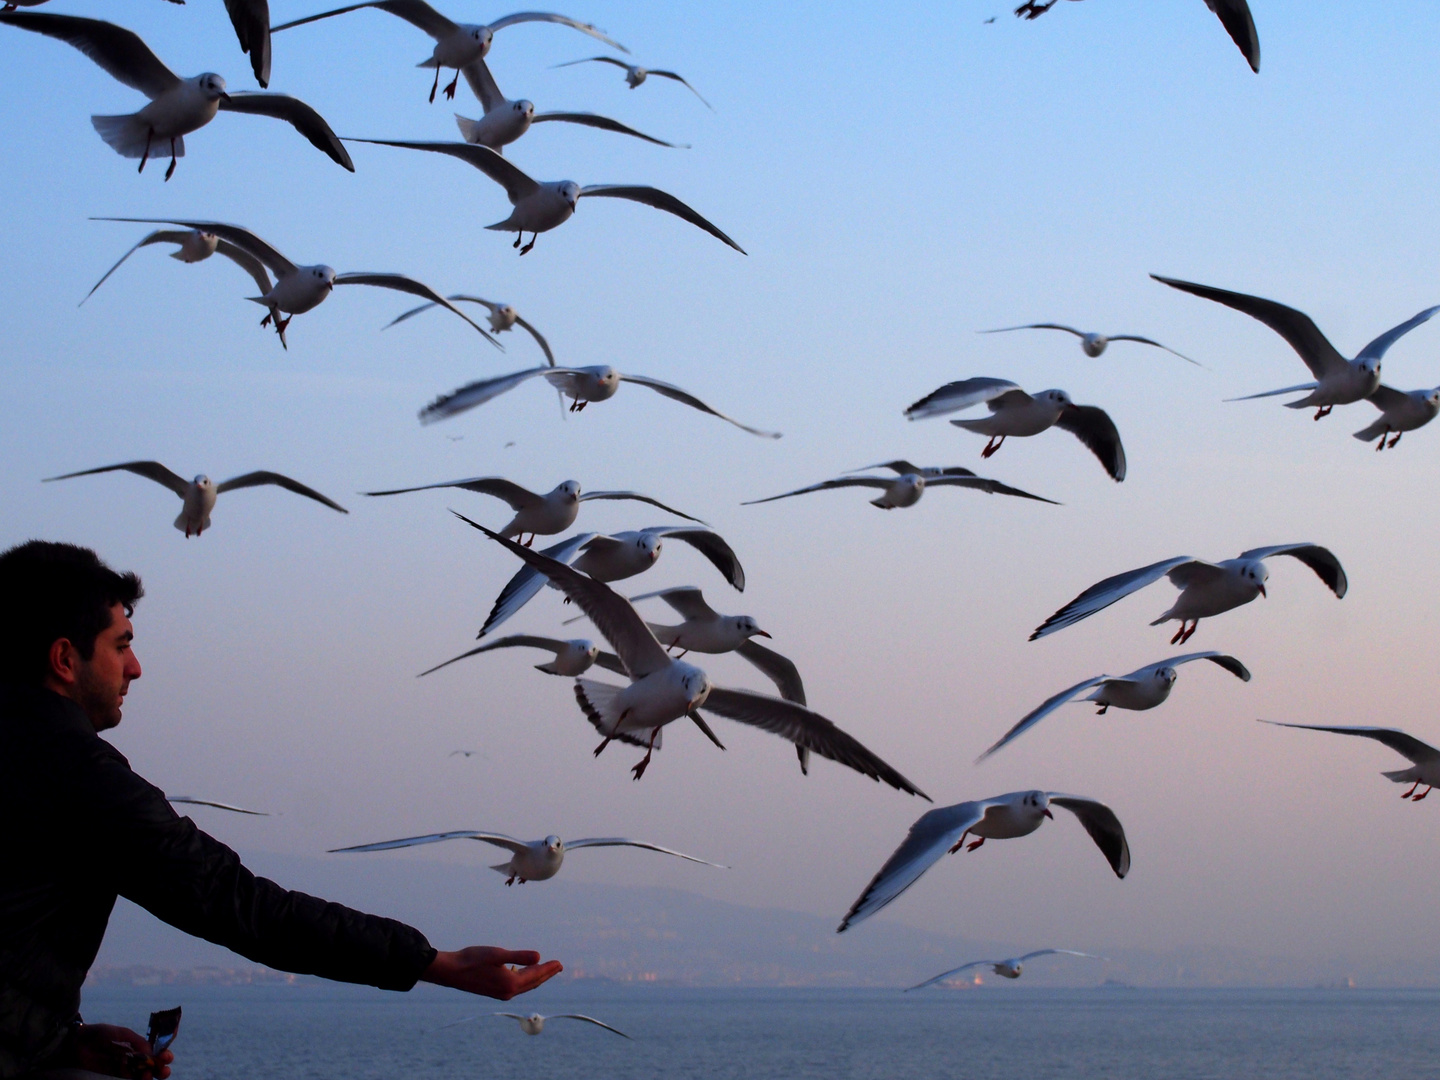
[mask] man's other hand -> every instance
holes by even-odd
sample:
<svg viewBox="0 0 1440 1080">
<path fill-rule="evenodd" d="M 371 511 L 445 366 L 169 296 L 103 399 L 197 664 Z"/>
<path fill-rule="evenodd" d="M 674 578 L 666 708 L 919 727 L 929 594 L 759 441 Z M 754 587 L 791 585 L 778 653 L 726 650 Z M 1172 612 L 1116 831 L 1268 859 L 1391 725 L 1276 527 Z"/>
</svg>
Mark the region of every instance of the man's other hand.
<svg viewBox="0 0 1440 1080">
<path fill-rule="evenodd" d="M 166 1080 L 170 1075 L 169 1065 L 174 1061 L 174 1054 L 168 1050 L 152 1058 L 151 1047 L 147 1040 L 133 1030 L 115 1025 L 85 1024 L 77 1028 L 62 1052 L 67 1061 L 79 1068 L 104 1075 L 142 1080 Z"/>
<path fill-rule="evenodd" d="M 532 951 L 511 951 L 494 947 L 472 946 L 453 952 L 439 952 L 422 977 L 424 981 L 505 1001 L 535 988 L 563 970 L 559 961 L 540 962 L 540 953 Z"/>
</svg>

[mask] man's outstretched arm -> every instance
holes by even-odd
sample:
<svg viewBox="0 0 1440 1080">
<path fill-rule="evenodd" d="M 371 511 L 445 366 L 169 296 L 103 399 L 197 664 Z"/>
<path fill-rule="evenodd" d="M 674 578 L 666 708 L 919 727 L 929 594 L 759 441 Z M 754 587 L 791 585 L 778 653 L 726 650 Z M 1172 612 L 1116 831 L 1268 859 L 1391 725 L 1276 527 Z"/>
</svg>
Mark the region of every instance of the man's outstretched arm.
<svg viewBox="0 0 1440 1080">
<path fill-rule="evenodd" d="M 534 989 L 564 969 L 558 961 L 541 962 L 540 953 L 532 951 L 510 951 L 493 947 L 473 946 L 454 952 L 439 952 L 421 977 L 423 981 L 505 1001 Z"/>
</svg>

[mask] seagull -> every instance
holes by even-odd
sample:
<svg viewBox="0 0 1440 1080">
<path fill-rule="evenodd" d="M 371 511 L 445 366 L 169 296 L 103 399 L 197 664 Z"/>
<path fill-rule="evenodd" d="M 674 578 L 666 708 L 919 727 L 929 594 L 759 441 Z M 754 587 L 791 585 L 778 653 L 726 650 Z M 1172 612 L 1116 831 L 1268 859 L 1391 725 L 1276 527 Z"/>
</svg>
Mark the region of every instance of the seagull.
<svg viewBox="0 0 1440 1080">
<path fill-rule="evenodd" d="M 689 148 L 688 144 L 675 144 L 645 134 L 615 120 L 587 112 L 553 112 L 536 114 L 534 104 L 526 99 L 508 100 L 500 90 L 484 60 L 478 60 L 465 67 L 464 72 L 484 111 L 482 119 L 472 120 L 457 114 L 455 118 L 462 137 L 467 143 L 489 147 L 497 152 L 503 152 L 503 147 L 518 140 L 537 122 L 567 122 L 631 136 L 667 148 Z"/>
<path fill-rule="evenodd" d="M 1182 644 L 1194 633 L 1200 619 L 1215 616 L 1267 595 L 1264 587 L 1269 574 L 1263 560 L 1278 555 L 1290 555 L 1311 568 L 1339 599 L 1348 591 L 1348 579 L 1338 559 L 1328 549 L 1314 544 L 1299 543 L 1257 548 L 1242 552 L 1239 557 L 1214 564 L 1186 556 L 1177 557 L 1110 577 L 1090 587 L 1052 615 L 1029 636 L 1032 641 L 1082 620 L 1165 576 L 1181 591 L 1171 608 L 1149 624 L 1155 626 L 1174 619 L 1182 624 L 1170 644 Z"/>
<path fill-rule="evenodd" d="M 586 838 L 563 842 L 559 836 L 550 835 L 541 840 L 523 841 L 503 834 L 473 830 L 459 830 L 329 850 L 331 853 L 370 852 L 390 850 L 457 839 L 467 839 L 485 842 L 512 852 L 508 861 L 490 868 L 507 876 L 506 885 L 552 879 L 560 870 L 567 851 L 593 847 L 633 847 L 662 853 L 693 862 L 722 869 L 726 867 L 651 843 L 616 837 Z"/>
<path fill-rule="evenodd" d="M 183 136 L 208 124 L 221 111 L 262 115 L 286 121 L 345 169 L 355 171 L 349 154 L 321 116 L 303 101 L 282 94 L 250 92 L 228 93 L 222 76 L 207 72 L 184 80 L 169 70 L 134 32 L 108 22 L 71 16 L 34 13 L 0 12 L 0 22 L 56 38 L 74 46 L 121 83 L 146 95 L 151 103 L 137 113 L 125 115 L 92 116 L 92 123 L 104 141 L 124 157 L 140 158 L 140 172 L 154 151 L 158 156 L 168 148 L 171 160 L 164 177 L 168 182 L 185 150 Z"/>
<path fill-rule="evenodd" d="M 1286 407 L 1296 409 L 1316 407 L 1315 421 L 1329 414 L 1336 405 L 1349 404 L 1371 396 L 1379 389 L 1382 356 L 1398 339 L 1440 312 L 1440 306 L 1430 307 L 1381 335 L 1364 347 L 1353 360 L 1346 360 L 1324 336 L 1310 317 L 1297 310 L 1266 299 L 1151 274 L 1154 279 L 1177 289 L 1220 303 L 1251 316 L 1278 333 L 1298 353 L 1317 381 L 1227 400 L 1240 401 L 1305 391 L 1310 392 L 1301 399 L 1286 403 Z"/>
<path fill-rule="evenodd" d="M 622 382 L 644 386 L 666 397 L 723 420 L 747 432 L 761 437 L 779 439 L 781 434 L 747 426 L 712 408 L 683 389 L 647 376 L 621 373 L 609 364 L 579 368 L 542 366 L 470 383 L 435 399 L 418 414 L 423 425 L 456 415 L 483 404 L 511 390 L 532 378 L 542 375 L 553 386 L 572 399 L 571 412 L 582 411 L 588 403 L 608 400 L 615 395 Z"/>
<path fill-rule="evenodd" d="M 466 294 L 452 294 L 445 299 L 454 303 L 464 302 L 482 305 L 489 311 L 488 319 L 492 332 L 496 334 L 509 331 L 518 325 L 532 336 L 543 352 L 549 365 L 553 367 L 556 363 L 553 353 L 547 341 L 532 324 L 521 317 L 513 304 L 499 303 Z M 386 329 L 438 305 L 427 303 L 404 312 L 387 325 Z"/>
<path fill-rule="evenodd" d="M 459 750 L 457 749 L 450 752 L 446 757 L 462 756 L 468 759 L 469 757 L 477 755 L 480 752 L 473 750 Z"/>
<path fill-rule="evenodd" d="M 594 752 L 597 756 L 616 738 L 646 734 L 646 756 L 631 769 L 636 781 L 645 773 L 663 726 L 687 715 L 714 744 L 724 747 L 697 711 L 702 709 L 775 734 L 873 779 L 922 798 L 929 798 L 898 772 L 826 718 L 798 704 L 747 691 L 716 687 L 702 669 L 669 655 L 632 606 L 608 586 L 556 560 L 523 547 L 457 514 L 465 521 L 520 557 L 531 569 L 545 575 L 585 612 L 613 646 L 632 682 L 624 687 L 581 678 L 575 681 L 576 698 L 583 712 L 604 738 Z"/>
<path fill-rule="evenodd" d="M 251 274 L 262 295 L 248 298 L 270 310 L 260 325 L 265 327 L 273 321 L 283 347 L 288 348 L 285 331 L 294 315 L 310 311 L 326 299 L 337 285 L 355 284 L 382 287 L 421 297 L 443 306 L 462 319 L 496 347 L 504 349 L 491 335 L 428 286 L 402 275 L 389 273 L 355 272 L 340 274 L 326 264 L 297 265 L 250 231 L 238 226 L 218 222 L 106 217 L 93 220 L 175 225 L 215 236 L 227 242 L 227 248 L 222 252 Z M 271 285 L 266 270 L 275 273 L 275 283 Z"/>
<path fill-rule="evenodd" d="M 595 56 L 553 65 L 552 69 L 592 62 L 600 62 L 610 64 L 623 69 L 628 86 L 632 89 L 639 87 L 650 76 L 662 77 L 680 83 L 687 88 L 713 112 L 713 107 L 690 83 L 677 73 L 667 70 L 651 69 L 629 64 L 608 56 Z"/>
<path fill-rule="evenodd" d="M 1051 323 L 1036 323 L 981 331 L 979 333 L 990 334 L 1029 329 L 1047 329 L 1067 332 L 1081 339 L 1081 345 L 1085 355 L 1091 358 L 1098 358 L 1103 354 L 1110 343 L 1118 341 L 1136 342 L 1159 348 L 1197 366 L 1202 366 L 1195 360 L 1147 337 L 1126 334 L 1110 335 L 1082 331 L 1066 325 Z"/>
<path fill-rule="evenodd" d="M 865 468 L 892 468 L 898 475 L 890 477 L 848 475 L 771 497 L 743 502 L 742 505 L 757 505 L 812 492 L 852 487 L 879 489 L 880 493 L 870 504 L 884 510 L 910 507 L 919 502 L 927 487 L 952 486 L 981 490 L 987 493 L 1014 496 L 1059 505 L 1053 501 L 1009 486 L 997 481 L 979 477 L 971 471 L 957 467 L 932 469 L 929 475 L 906 462 L 898 461 Z"/>
<path fill-rule="evenodd" d="M 541 182 L 534 180 L 501 155 L 488 147 L 466 143 L 352 139 L 352 141 L 447 154 L 470 164 L 504 187 L 514 209 L 508 219 L 485 227 L 490 230 L 518 233 L 514 245 L 523 256 L 533 248 L 540 232 L 550 231 L 570 219 L 582 197 L 607 197 L 627 199 L 670 213 L 707 232 L 742 254 L 747 253 L 722 231 L 673 195 L 649 186 L 609 184 L 580 185 L 570 180 Z M 528 244 L 521 246 L 525 231 L 534 234 Z"/>
<path fill-rule="evenodd" d="M 1130 853 L 1122 825 L 1112 810 L 1103 804 L 1086 798 L 1036 790 L 1022 791 L 930 810 L 911 826 L 908 835 L 851 907 L 837 929 L 839 934 L 887 906 L 920 878 L 942 855 L 959 851 L 969 835 L 977 838 L 966 849 L 973 852 L 988 839 L 1007 839 L 1025 836 L 1037 830 L 1045 818 L 1054 818 L 1048 807 L 1055 804 L 1072 811 L 1108 860 L 1117 877 L 1123 879 L 1130 869 Z"/>
<path fill-rule="evenodd" d="M 1398 784 L 1411 783 L 1411 787 L 1402 794 L 1402 799 L 1423 800 L 1434 786 L 1440 786 L 1440 751 L 1404 732 L 1393 729 L 1369 726 L 1328 726 L 1296 724 L 1263 720 L 1259 722 L 1298 729 L 1319 731 L 1370 738 L 1398 752 L 1414 764 L 1412 768 L 1394 771 L 1384 771 L 1380 774 Z M 1421 784 L 1425 785 L 1426 791 L 1416 795 L 1416 790 Z"/>
<path fill-rule="evenodd" d="M 1440 387 L 1427 390 L 1399 391 L 1382 384 L 1366 399 L 1381 410 L 1382 415 L 1370 425 L 1353 435 L 1363 441 L 1377 439 L 1376 451 L 1395 447 L 1403 433 L 1425 426 L 1440 412 Z"/>
<path fill-rule="evenodd" d="M 1257 33 L 1247 0 L 1205 0 L 1206 5 L 1220 20 L 1225 29 L 1255 73 L 1260 70 L 1260 47 Z M 1031 20 L 1045 14 L 1058 0 L 1027 0 L 1014 12 L 1019 17 Z"/>
<path fill-rule="evenodd" d="M 1030 712 L 978 758 L 976 763 L 983 761 L 1057 709 L 1088 689 L 1099 687 L 1085 699 L 1098 704 L 1097 715 L 1104 715 L 1110 707 L 1139 711 L 1155 708 L 1168 699 L 1177 678 L 1176 668 L 1182 664 L 1201 659 L 1209 660 L 1244 682 L 1251 681 L 1251 673 L 1237 658 L 1215 651 L 1207 651 L 1181 655 L 1149 665 L 1123 676 L 1099 675 L 1083 681 L 1055 695 Z"/>
<path fill-rule="evenodd" d="M 1066 949 L 1045 948 L 1028 953 L 1022 956 L 1001 960 L 983 960 L 973 961 L 952 969 L 914 986 L 907 988 L 906 992 L 923 989 L 948 980 L 960 973 L 975 967 L 990 966 L 994 974 L 1013 980 L 1019 978 L 1023 971 L 1023 965 L 1030 960 L 1042 956 L 1060 954 L 1086 958 L 1106 959 L 1095 955 Z"/>
<path fill-rule="evenodd" d="M 167 801 L 173 804 L 180 804 L 204 806 L 246 815 L 259 816 L 270 816 L 268 813 L 246 809 L 230 804 L 185 795 L 171 796 L 166 795 Z"/>
<path fill-rule="evenodd" d="M 554 675 L 571 677 L 581 675 L 597 662 L 611 670 L 623 675 L 623 668 L 611 654 L 604 654 L 588 639 L 560 640 L 530 635 L 511 635 L 472 649 L 419 674 L 422 677 L 460 660 L 493 650 L 514 647 L 533 647 L 552 651 L 555 655 L 552 661 L 534 666 L 537 670 Z"/>
<path fill-rule="evenodd" d="M 966 409 L 982 403 L 989 405 L 991 416 L 976 420 L 952 420 L 951 424 L 990 437 L 981 458 L 991 457 L 1009 436 L 1024 437 L 1036 435 L 1056 426 L 1075 435 L 1095 454 L 1111 477 L 1118 482 L 1125 480 L 1126 459 L 1118 431 L 1108 414 L 1098 407 L 1076 405 L 1065 390 L 1051 389 L 1032 396 L 1010 381 L 988 377 L 978 377 L 947 384 L 914 403 L 904 413 L 911 421 Z"/>
<path fill-rule="evenodd" d="M 591 1023 L 628 1039 L 631 1037 L 611 1026 L 585 1014 L 558 1014 L 547 1016 L 536 1013 L 524 1015 L 507 1012 L 496 1012 L 486 1015 L 510 1018 L 517 1021 L 521 1030 L 527 1035 L 536 1036 L 543 1032 L 545 1023 L 549 1020 L 562 1019 L 573 1019 Z M 435 1029 L 440 1030 L 480 1018 L 479 1016 L 470 1016 Z"/>
<path fill-rule="evenodd" d="M 128 471 L 152 480 L 171 490 L 182 499 L 183 507 L 173 524 L 176 529 L 184 532 L 187 539 L 192 535 L 198 537 L 211 526 L 210 515 L 219 494 L 232 490 L 267 485 L 275 485 L 318 502 L 343 514 L 349 514 L 346 509 L 318 492 L 282 474 L 263 470 L 243 474 L 217 484 L 204 474 L 199 474 L 188 482 L 157 461 L 131 461 L 45 478 L 44 483 L 116 471 Z"/>
<path fill-rule="evenodd" d="M 507 538 L 529 536 L 528 547 L 538 535 L 556 535 L 571 527 L 577 518 L 581 503 L 599 500 L 627 500 L 649 504 L 683 519 L 704 526 L 705 522 L 674 509 L 648 496 L 632 491 L 607 491 L 583 492 L 578 481 L 567 479 L 545 494 L 533 492 L 509 480 L 498 477 L 478 477 L 467 479 L 392 490 L 364 492 L 367 496 L 376 497 L 443 488 L 458 488 L 503 499 L 517 513 L 500 532 Z"/>
<path fill-rule="evenodd" d="M 172 243 L 178 245 L 177 250 L 170 253 L 170 257 L 187 264 L 203 261 L 223 248 L 223 253 L 243 266 L 247 265 L 245 253 L 226 242 L 222 242 L 215 234 L 194 230 L 162 230 L 153 231 L 138 242 L 121 257 L 100 279 L 81 302 L 81 307 L 107 279 L 136 251 L 143 247 L 160 243 Z"/>
<path fill-rule="evenodd" d="M 745 588 L 744 570 L 733 550 L 723 538 L 708 528 L 657 526 L 614 534 L 580 533 L 542 551 L 546 557 L 561 562 L 598 581 L 611 582 L 635 576 L 649 569 L 661 556 L 664 538 L 672 538 L 688 543 L 708 559 L 738 592 Z M 477 637 L 484 637 L 518 611 L 536 595 L 546 582 L 546 574 L 527 565 L 516 573 L 501 592 Z"/>
<path fill-rule="evenodd" d="M 442 69 L 456 69 L 456 76 L 444 91 L 446 99 L 453 99 L 460 75 L 465 74 L 473 82 L 470 66 L 481 62 L 491 49 L 495 32 L 506 27 L 526 22 L 547 22 L 571 27 L 623 52 L 630 51 L 595 27 L 558 14 L 539 12 L 521 12 L 504 17 L 488 24 L 457 24 L 439 13 L 423 0 L 370 0 L 298 19 L 269 29 L 272 34 L 323 19 L 367 8 L 376 8 L 401 18 L 431 36 L 436 42 L 431 57 L 419 63 L 417 67 L 435 69 L 435 79 L 429 95 L 430 102 L 434 102 Z"/>
</svg>

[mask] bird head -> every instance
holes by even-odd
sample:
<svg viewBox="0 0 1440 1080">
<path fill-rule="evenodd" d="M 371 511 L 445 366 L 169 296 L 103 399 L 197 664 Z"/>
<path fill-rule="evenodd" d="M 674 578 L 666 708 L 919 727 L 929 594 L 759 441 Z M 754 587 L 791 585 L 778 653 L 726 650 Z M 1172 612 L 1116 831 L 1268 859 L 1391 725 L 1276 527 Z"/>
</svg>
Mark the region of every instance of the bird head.
<svg viewBox="0 0 1440 1080">
<path fill-rule="evenodd" d="M 332 289 L 336 273 L 333 268 L 322 264 L 308 268 L 308 273 L 328 291 Z"/>
<path fill-rule="evenodd" d="M 1162 682 L 1168 685 L 1173 685 L 1178 676 L 1176 669 L 1170 666 L 1165 666 L 1158 669 L 1155 676 Z"/>
<path fill-rule="evenodd" d="M 608 399 L 617 391 L 621 376 L 619 372 L 611 366 L 605 365 L 587 369 L 590 376 L 594 382 L 595 392 L 599 397 Z"/>
<path fill-rule="evenodd" d="M 733 624 L 736 630 L 747 639 L 754 636 L 761 636 L 767 638 L 772 638 L 770 634 L 760 628 L 753 617 L 745 615 L 734 617 Z"/>
<path fill-rule="evenodd" d="M 208 101 L 227 101 L 231 99 L 226 90 L 226 81 L 218 74 L 208 72 L 202 74 L 196 78 L 196 84 L 198 88 Z"/>
<path fill-rule="evenodd" d="M 1433 409 L 1440 409 L 1440 387 L 1436 387 L 1424 395 L 1424 399 L 1429 406 Z"/>
<path fill-rule="evenodd" d="M 1377 357 L 1367 357 L 1358 361 L 1356 366 L 1361 374 L 1369 380 L 1378 381 L 1380 377 L 1381 367 L 1381 360 Z"/>
<path fill-rule="evenodd" d="M 663 548 L 663 544 L 661 538 L 655 534 L 646 532 L 638 536 L 635 541 L 636 547 L 648 561 L 652 563 L 658 559 Z"/>
<path fill-rule="evenodd" d="M 1050 389 L 1037 396 L 1055 406 L 1062 408 L 1073 405 L 1073 401 L 1067 391 L 1059 389 Z"/>
<path fill-rule="evenodd" d="M 1011 979 L 1018 979 L 1023 969 L 1023 964 L 1017 960 L 1012 959 L 993 965 L 993 969 L 994 973 L 1003 977 Z"/>
<path fill-rule="evenodd" d="M 712 689 L 712 684 L 707 674 L 702 670 L 691 665 L 683 665 L 688 668 L 682 680 L 682 685 L 687 698 L 687 710 L 697 708 L 704 703 Z"/>
<path fill-rule="evenodd" d="M 490 317 L 492 329 L 499 330 L 510 329 L 518 319 L 518 313 L 514 306 L 509 304 L 502 304 L 496 306 Z"/>
<path fill-rule="evenodd" d="M 563 851 L 564 846 L 561 840 L 558 836 L 552 834 L 546 837 L 542 843 L 547 852 L 553 854 L 557 854 Z"/>
<path fill-rule="evenodd" d="M 1022 799 L 1022 806 L 1037 810 L 1044 816 L 1053 820 L 1053 814 L 1048 810 L 1049 796 L 1045 791 L 1033 790 L 1026 793 Z"/>
<path fill-rule="evenodd" d="M 907 474 L 899 478 L 899 483 L 903 486 L 913 489 L 919 492 L 923 492 L 926 485 L 926 481 L 924 476 L 919 474 Z"/>
<path fill-rule="evenodd" d="M 523 115 L 528 119 L 533 118 L 535 109 L 533 102 L 526 99 L 521 99 L 512 103 L 512 109 L 515 113 Z"/>
<path fill-rule="evenodd" d="M 194 477 L 192 482 L 196 488 L 202 491 L 214 490 L 214 483 L 206 474 L 198 474 Z"/>
<path fill-rule="evenodd" d="M 1268 569 L 1263 561 L 1258 559 L 1246 562 L 1240 570 L 1240 576 L 1255 588 L 1262 597 L 1268 597 L 1265 587 L 1265 583 L 1268 579 Z"/>
<path fill-rule="evenodd" d="M 565 181 L 559 185 L 558 192 L 563 199 L 568 203 L 572 212 L 574 211 L 581 195 L 581 190 L 579 185 L 572 181 Z"/>
<path fill-rule="evenodd" d="M 592 664 L 598 656 L 599 652 L 598 646 L 588 639 L 573 639 L 567 643 L 577 651 L 586 654 L 589 658 Z"/>
<path fill-rule="evenodd" d="M 493 42 L 493 32 L 489 26 L 481 25 L 472 25 L 464 28 L 466 35 L 479 46 L 481 58 L 485 56 L 489 51 Z"/>
<path fill-rule="evenodd" d="M 581 486 L 578 481 L 568 480 L 558 485 L 552 493 L 562 502 L 568 504 L 578 502 L 581 490 Z"/>
</svg>

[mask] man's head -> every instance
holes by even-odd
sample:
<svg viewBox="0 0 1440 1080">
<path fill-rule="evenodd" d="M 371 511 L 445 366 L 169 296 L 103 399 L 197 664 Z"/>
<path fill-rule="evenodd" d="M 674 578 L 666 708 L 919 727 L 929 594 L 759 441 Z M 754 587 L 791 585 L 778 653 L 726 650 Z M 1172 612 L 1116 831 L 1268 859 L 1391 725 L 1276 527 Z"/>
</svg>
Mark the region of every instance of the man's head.
<svg viewBox="0 0 1440 1080">
<path fill-rule="evenodd" d="M 120 723 L 122 702 L 130 682 L 142 673 L 131 647 L 133 632 L 129 617 L 144 591 L 137 575 L 112 571 L 92 550 L 60 542 L 28 541 L 0 555 L 0 681 L 48 688 L 78 702 L 98 732 Z"/>
</svg>

